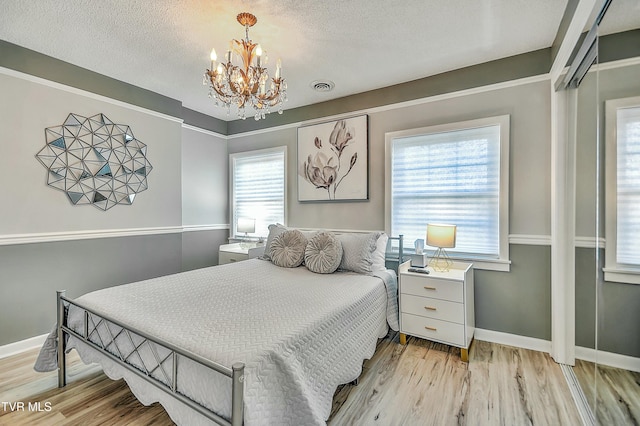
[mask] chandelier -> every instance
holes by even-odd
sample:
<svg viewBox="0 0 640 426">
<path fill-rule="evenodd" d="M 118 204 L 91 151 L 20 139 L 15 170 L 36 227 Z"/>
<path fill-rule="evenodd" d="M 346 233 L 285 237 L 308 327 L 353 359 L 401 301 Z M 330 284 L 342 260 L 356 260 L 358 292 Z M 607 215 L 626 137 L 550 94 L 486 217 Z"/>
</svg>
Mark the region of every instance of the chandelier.
<svg viewBox="0 0 640 426">
<path fill-rule="evenodd" d="M 257 19 L 252 13 L 240 13 L 237 17 L 238 22 L 245 27 L 246 36 L 244 40 L 232 40 L 226 53 L 224 61 L 217 62 L 217 56 L 214 48 L 211 52 L 211 68 L 205 71 L 203 84 L 209 86 L 209 97 L 215 99 L 216 106 L 222 106 L 227 108 L 227 114 L 229 116 L 232 104 L 238 106 L 238 118 L 245 119 L 245 108 L 253 108 L 255 120 L 264 119 L 266 114 L 270 113 L 271 108 L 278 107 L 278 113 L 282 115 L 282 103 L 287 100 L 286 90 L 287 86 L 281 75 L 282 68 L 280 59 L 278 59 L 274 76 L 271 80 L 265 66 L 267 62 L 267 56 L 259 44 L 252 42 L 249 38 L 249 28 L 256 24 Z M 234 53 L 242 59 L 242 66 L 234 65 L 232 61 Z"/>
</svg>

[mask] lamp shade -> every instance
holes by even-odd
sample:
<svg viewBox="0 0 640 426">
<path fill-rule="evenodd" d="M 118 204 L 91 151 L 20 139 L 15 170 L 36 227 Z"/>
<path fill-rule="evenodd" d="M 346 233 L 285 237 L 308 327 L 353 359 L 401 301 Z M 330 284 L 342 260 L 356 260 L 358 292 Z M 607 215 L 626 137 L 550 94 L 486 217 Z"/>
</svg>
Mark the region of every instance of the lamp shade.
<svg viewBox="0 0 640 426">
<path fill-rule="evenodd" d="M 254 233 L 255 231 L 255 219 L 249 218 L 238 218 L 237 225 L 237 232 L 244 233 Z"/>
<path fill-rule="evenodd" d="M 433 247 L 444 248 L 454 248 L 456 243 L 456 225 L 440 224 L 427 224 L 426 244 Z"/>
</svg>

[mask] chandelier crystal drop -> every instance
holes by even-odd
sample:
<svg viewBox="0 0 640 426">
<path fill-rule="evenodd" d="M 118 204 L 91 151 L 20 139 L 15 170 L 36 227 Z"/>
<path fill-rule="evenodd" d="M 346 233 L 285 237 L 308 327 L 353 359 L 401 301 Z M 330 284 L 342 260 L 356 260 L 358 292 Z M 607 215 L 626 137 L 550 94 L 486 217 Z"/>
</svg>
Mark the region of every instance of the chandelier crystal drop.
<svg viewBox="0 0 640 426">
<path fill-rule="evenodd" d="M 232 105 L 237 106 L 239 118 L 246 119 L 245 108 L 253 108 L 255 120 L 264 119 L 273 107 L 278 107 L 278 113 L 282 115 L 282 105 L 287 99 L 286 91 L 287 85 L 282 75 L 282 66 L 279 58 L 277 62 L 274 77 L 271 79 L 266 68 L 267 58 L 266 53 L 259 44 L 252 42 L 249 38 L 249 28 L 256 24 L 257 19 L 252 13 L 240 13 L 237 17 L 238 22 L 245 27 L 246 38 L 242 40 L 231 40 L 223 61 L 218 62 L 215 48 L 211 52 L 211 68 L 205 71 L 203 84 L 209 86 L 209 97 L 215 100 L 216 105 L 227 109 L 227 115 L 230 115 Z M 242 66 L 234 65 L 232 61 L 234 54 L 242 59 Z"/>
</svg>

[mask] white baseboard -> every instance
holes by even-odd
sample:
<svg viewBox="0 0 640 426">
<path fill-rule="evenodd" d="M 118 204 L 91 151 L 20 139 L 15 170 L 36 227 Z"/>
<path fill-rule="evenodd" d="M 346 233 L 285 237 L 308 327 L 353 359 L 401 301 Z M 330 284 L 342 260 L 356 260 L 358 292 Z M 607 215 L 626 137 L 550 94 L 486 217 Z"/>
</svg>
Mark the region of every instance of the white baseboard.
<svg viewBox="0 0 640 426">
<path fill-rule="evenodd" d="M 15 355 L 32 349 L 41 347 L 44 343 L 49 333 L 37 336 L 20 341 L 5 345 L 0 346 L 0 359 Z"/>
<path fill-rule="evenodd" d="M 476 339 L 489 342 L 495 343 L 543 352 L 550 353 L 551 349 L 551 342 L 545 340 L 495 331 L 482 329 L 475 329 L 474 335 Z M 636 372 L 640 372 L 640 358 L 597 350 L 589 348 L 575 346 L 575 358 L 607 366 Z"/>
<path fill-rule="evenodd" d="M 640 372 L 640 358 L 608 352 L 600 350 L 596 351 L 595 349 L 576 346 L 575 350 L 576 358 L 587 361 L 596 363 L 602 365 L 628 370 L 636 372 Z"/>
<path fill-rule="evenodd" d="M 483 329 L 475 329 L 474 337 L 479 340 L 548 353 L 551 351 L 551 342 L 546 340 Z M 576 358 L 612 367 L 619 368 L 636 372 L 640 372 L 640 358 L 581 347 L 575 347 L 575 354 Z M 41 347 L 49 334 L 44 334 L 2 346 L 0 346 L 0 359 L 21 353 L 32 349 Z"/>
<path fill-rule="evenodd" d="M 511 346 L 548 353 L 551 351 L 551 342 L 546 340 L 500 332 L 476 328 L 474 335 L 476 339 L 489 342 Z"/>
</svg>

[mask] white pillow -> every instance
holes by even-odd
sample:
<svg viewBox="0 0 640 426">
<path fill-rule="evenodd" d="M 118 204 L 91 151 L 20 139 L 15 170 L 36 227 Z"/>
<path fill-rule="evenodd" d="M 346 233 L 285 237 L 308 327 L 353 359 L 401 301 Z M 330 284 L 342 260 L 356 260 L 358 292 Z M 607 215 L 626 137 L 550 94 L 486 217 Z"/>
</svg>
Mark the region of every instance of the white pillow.
<svg viewBox="0 0 640 426">
<path fill-rule="evenodd" d="M 380 233 L 376 244 L 376 248 L 372 256 L 372 272 L 382 272 L 387 270 L 386 263 L 386 251 L 388 240 L 388 235 L 385 233 Z"/>
<path fill-rule="evenodd" d="M 271 260 L 270 253 L 271 244 L 276 237 L 288 229 L 282 224 L 277 223 L 275 224 L 271 224 L 268 226 L 269 232 L 265 245 L 264 254 L 260 258 L 264 260 Z"/>
<path fill-rule="evenodd" d="M 304 261 L 306 266 L 311 272 L 326 274 L 335 272 L 342 262 L 343 251 L 341 242 L 337 239 L 335 235 L 329 232 L 317 232 L 308 242 L 305 250 Z"/>
<path fill-rule="evenodd" d="M 377 242 L 382 232 L 373 232 L 375 233 L 363 234 L 350 233 L 338 235 L 338 239 L 342 243 L 343 253 L 340 269 L 363 274 L 371 275 L 373 271 L 373 254 L 376 250 L 377 246 Z"/>
<path fill-rule="evenodd" d="M 291 268 L 300 266 L 304 260 L 306 245 L 307 247 L 307 238 L 298 230 L 293 229 L 291 230 L 286 230 L 274 238 L 270 246 L 270 257 L 273 264 L 282 267 Z"/>
</svg>

